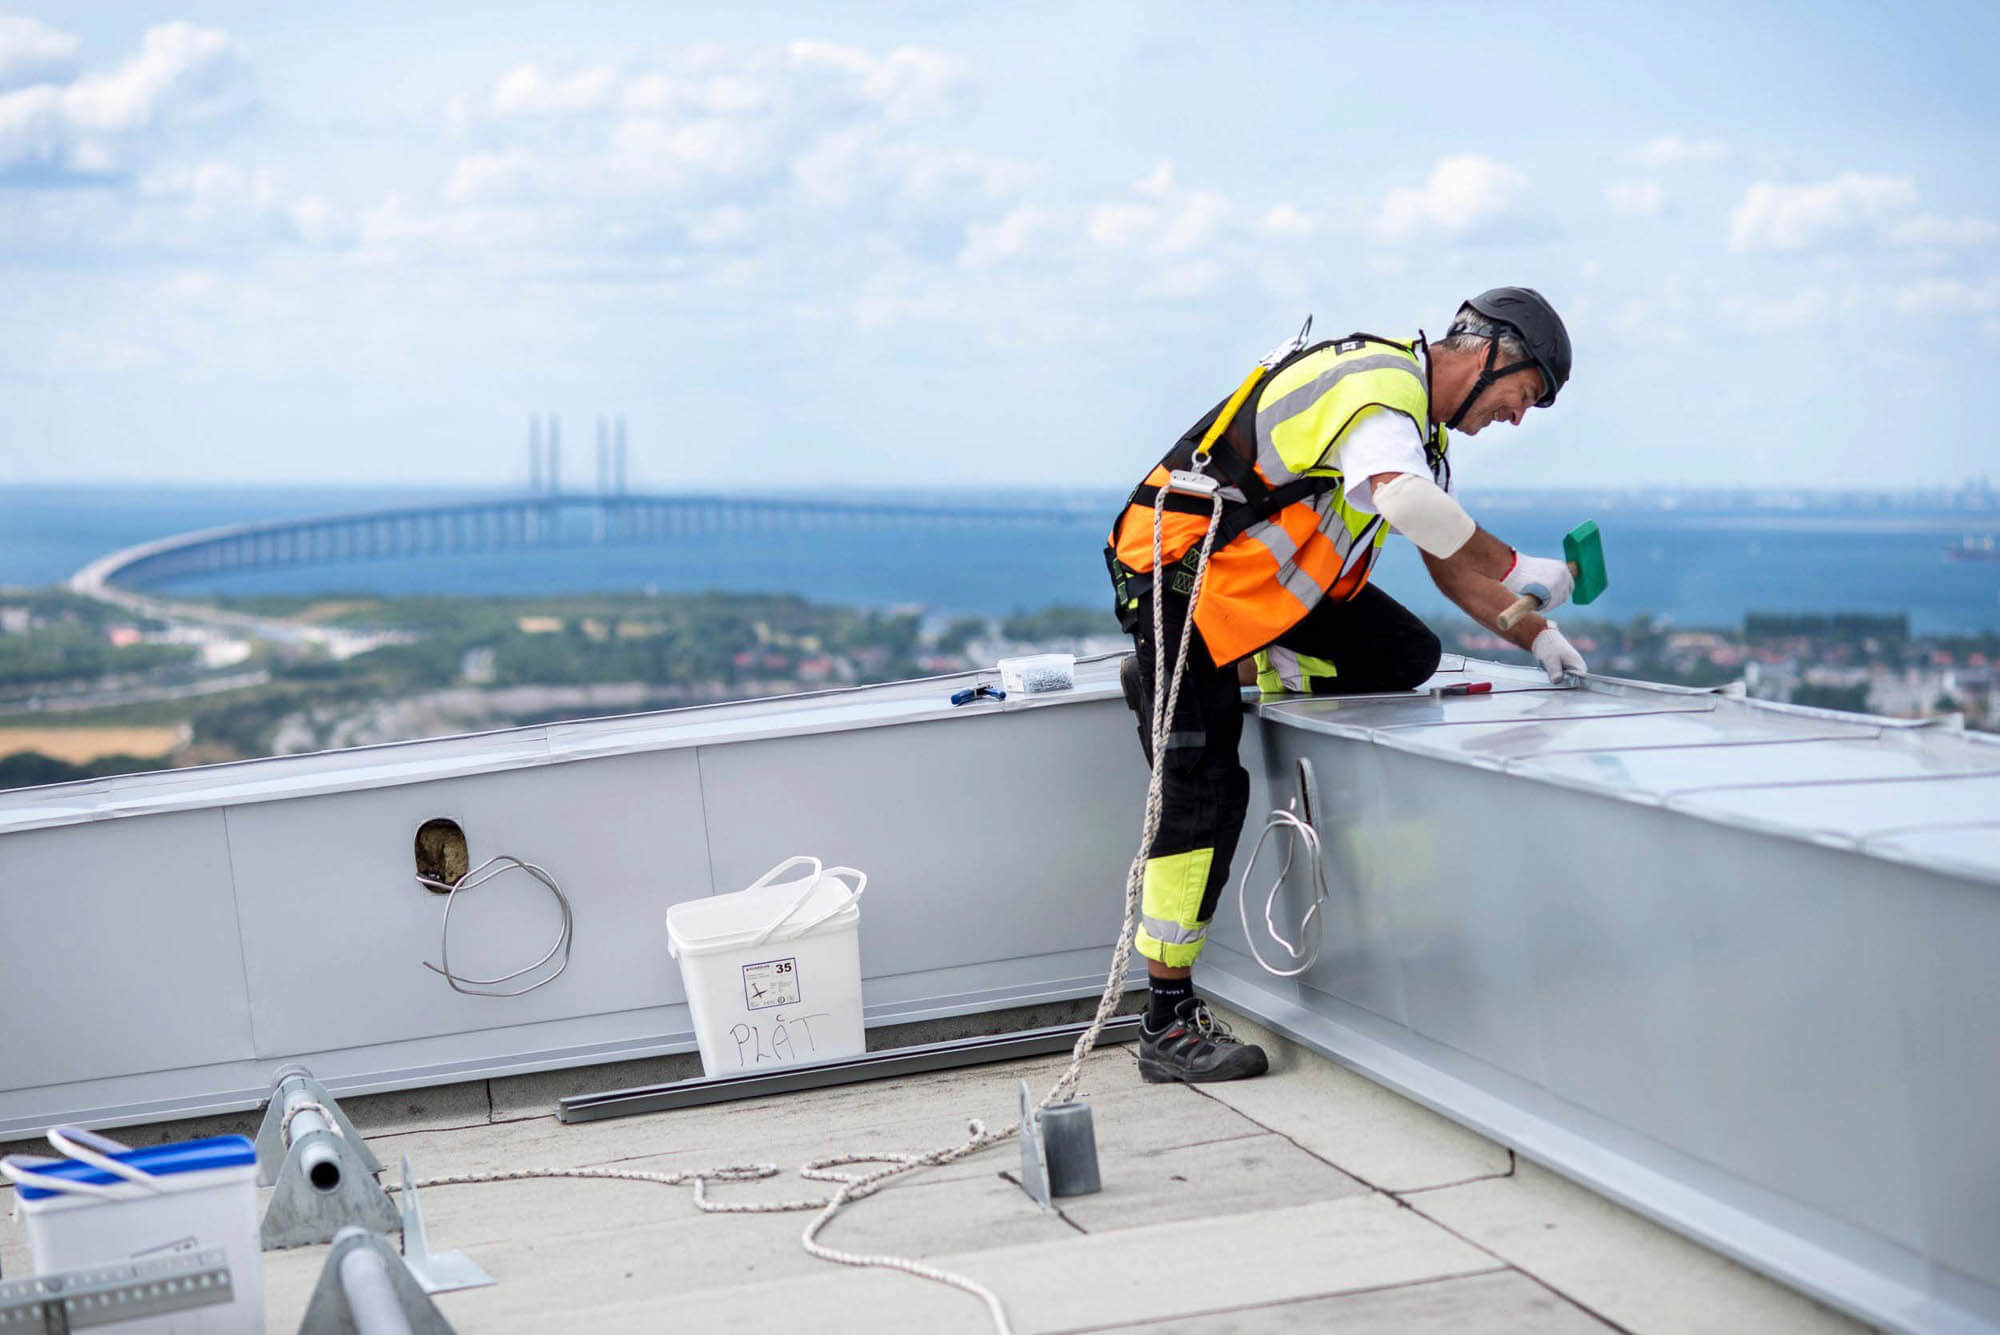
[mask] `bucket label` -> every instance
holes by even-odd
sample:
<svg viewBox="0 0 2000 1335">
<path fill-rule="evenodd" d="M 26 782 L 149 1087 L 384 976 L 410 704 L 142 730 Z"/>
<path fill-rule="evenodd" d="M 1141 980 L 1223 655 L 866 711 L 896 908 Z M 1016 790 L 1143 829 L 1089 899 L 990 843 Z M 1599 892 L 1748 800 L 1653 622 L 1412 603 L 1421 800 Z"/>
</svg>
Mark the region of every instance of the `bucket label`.
<svg viewBox="0 0 2000 1335">
<path fill-rule="evenodd" d="M 743 966 L 742 971 L 746 1008 L 753 1011 L 784 1005 L 796 1004 L 801 1000 L 795 959 L 788 958 Z"/>
</svg>

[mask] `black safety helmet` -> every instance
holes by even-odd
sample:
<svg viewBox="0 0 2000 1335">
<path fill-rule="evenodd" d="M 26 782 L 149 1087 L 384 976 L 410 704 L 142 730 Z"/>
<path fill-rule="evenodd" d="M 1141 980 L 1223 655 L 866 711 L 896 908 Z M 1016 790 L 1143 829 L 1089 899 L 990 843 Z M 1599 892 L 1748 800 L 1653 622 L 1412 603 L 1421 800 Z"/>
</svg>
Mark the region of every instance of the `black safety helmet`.
<svg viewBox="0 0 2000 1335">
<path fill-rule="evenodd" d="M 1463 304 L 1488 319 L 1512 327 L 1526 347 L 1534 365 L 1543 373 L 1547 390 L 1536 406 L 1549 407 L 1570 375 L 1572 357 L 1570 341 L 1565 326 L 1550 304 L 1535 289 L 1522 287 L 1499 287 L 1483 292 Z M 1525 367 L 1521 364 L 1496 370 L 1492 367 L 1498 350 L 1495 344 L 1479 387 L 1467 399 L 1468 404 L 1490 381 Z"/>
</svg>

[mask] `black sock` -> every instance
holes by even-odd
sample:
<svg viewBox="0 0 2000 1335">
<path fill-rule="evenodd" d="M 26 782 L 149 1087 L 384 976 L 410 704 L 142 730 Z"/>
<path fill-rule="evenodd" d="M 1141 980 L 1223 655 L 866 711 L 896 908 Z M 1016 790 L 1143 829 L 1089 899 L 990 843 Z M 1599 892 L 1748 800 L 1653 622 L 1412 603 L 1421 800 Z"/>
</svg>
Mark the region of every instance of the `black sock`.
<svg viewBox="0 0 2000 1335">
<path fill-rule="evenodd" d="M 1158 1031 L 1175 1018 L 1175 1012 L 1180 1003 L 1194 996 L 1191 978 L 1168 979 L 1157 977 L 1149 977 L 1150 993 L 1145 1023 L 1148 1028 Z"/>
</svg>

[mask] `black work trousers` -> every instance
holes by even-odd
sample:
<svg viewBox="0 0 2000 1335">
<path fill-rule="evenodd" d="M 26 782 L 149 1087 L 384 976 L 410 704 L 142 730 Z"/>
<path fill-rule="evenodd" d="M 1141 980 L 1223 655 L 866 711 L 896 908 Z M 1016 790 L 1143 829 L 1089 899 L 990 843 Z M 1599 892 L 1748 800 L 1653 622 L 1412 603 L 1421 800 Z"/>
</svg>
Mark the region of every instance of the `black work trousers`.
<svg viewBox="0 0 2000 1335">
<path fill-rule="evenodd" d="M 1161 820 L 1148 854 L 1146 901 L 1138 946 L 1147 957 L 1169 965 L 1190 964 L 1199 951 L 1228 873 L 1247 813 L 1250 780 L 1238 757 L 1244 715 L 1236 664 L 1215 664 L 1196 628 L 1166 741 Z M 1335 665 L 1338 674 L 1329 682 L 1316 683 L 1315 693 L 1348 694 L 1411 690 L 1433 675 L 1441 656 L 1441 643 L 1424 622 L 1372 584 L 1348 602 L 1324 601 L 1274 643 Z M 1149 765 L 1153 759 L 1149 733 L 1151 703 L 1157 691 L 1150 595 L 1141 601 L 1141 623 L 1133 633 L 1142 689 L 1140 735 Z M 1169 672 L 1188 611 L 1188 599 L 1170 594 L 1165 598 L 1165 651 Z M 1186 878 L 1205 870 L 1199 889 Z"/>
</svg>

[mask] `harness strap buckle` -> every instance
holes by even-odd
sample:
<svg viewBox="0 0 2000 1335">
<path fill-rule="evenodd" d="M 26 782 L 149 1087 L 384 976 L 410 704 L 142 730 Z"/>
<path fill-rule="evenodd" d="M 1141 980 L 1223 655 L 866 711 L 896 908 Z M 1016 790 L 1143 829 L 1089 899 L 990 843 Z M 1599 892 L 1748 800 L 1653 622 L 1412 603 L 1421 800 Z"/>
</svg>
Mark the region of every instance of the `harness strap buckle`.
<svg viewBox="0 0 2000 1335">
<path fill-rule="evenodd" d="M 1204 470 L 1209 460 L 1199 456 L 1194 460 L 1195 466 L 1192 470 L 1170 470 L 1167 488 L 1171 491 L 1211 498 L 1219 491 L 1221 485 L 1218 479 L 1208 476 Z"/>
</svg>

